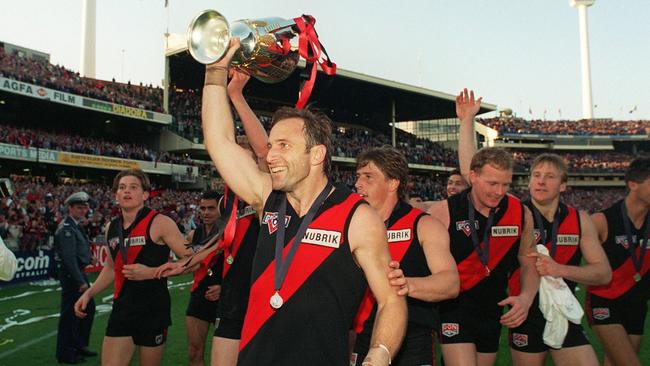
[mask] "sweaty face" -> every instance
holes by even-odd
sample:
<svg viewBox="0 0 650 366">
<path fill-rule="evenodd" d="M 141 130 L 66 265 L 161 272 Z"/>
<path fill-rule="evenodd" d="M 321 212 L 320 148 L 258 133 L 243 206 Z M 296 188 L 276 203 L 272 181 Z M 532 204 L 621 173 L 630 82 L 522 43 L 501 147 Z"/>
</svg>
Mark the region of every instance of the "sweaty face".
<svg viewBox="0 0 650 366">
<path fill-rule="evenodd" d="M 144 205 L 144 201 L 149 197 L 149 193 L 144 191 L 140 179 L 134 176 L 124 176 L 119 181 L 118 188 L 116 194 L 116 200 L 121 209 L 125 209 L 142 207 Z"/>
<path fill-rule="evenodd" d="M 207 225 L 212 225 L 216 220 L 219 216 L 218 207 L 218 202 L 213 199 L 201 199 L 199 205 L 199 212 L 200 218 L 203 223 Z"/>
<path fill-rule="evenodd" d="M 459 193 L 468 188 L 468 186 L 461 174 L 454 174 L 449 176 L 446 187 L 447 197 L 450 197 L 454 195 Z"/>
<path fill-rule="evenodd" d="M 272 180 L 272 188 L 275 190 L 281 190 L 287 192 L 293 191 L 298 183 L 308 176 L 310 171 L 310 153 L 306 148 L 306 143 L 303 128 L 304 125 L 302 120 L 298 118 L 290 118 L 277 122 L 270 132 L 268 146 L 269 150 L 266 160 Z"/>
<path fill-rule="evenodd" d="M 392 179 L 388 179 L 378 167 L 371 161 L 365 166 L 357 169 L 355 186 L 357 193 L 363 197 L 373 208 L 379 208 L 381 205 L 391 193 L 391 183 Z"/>
<path fill-rule="evenodd" d="M 539 164 L 532 169 L 529 186 L 531 196 L 536 202 L 543 203 L 549 202 L 559 197 L 560 193 L 566 191 L 566 183 L 562 183 L 562 172 L 552 163 L 545 162 Z"/>
<path fill-rule="evenodd" d="M 478 173 L 474 170 L 470 171 L 470 180 L 472 184 L 472 188 L 474 195 L 480 202 L 484 206 L 492 208 L 496 208 L 501 200 L 506 194 L 512 181 L 512 170 L 505 170 L 497 168 L 489 164 L 485 164 Z"/>
</svg>

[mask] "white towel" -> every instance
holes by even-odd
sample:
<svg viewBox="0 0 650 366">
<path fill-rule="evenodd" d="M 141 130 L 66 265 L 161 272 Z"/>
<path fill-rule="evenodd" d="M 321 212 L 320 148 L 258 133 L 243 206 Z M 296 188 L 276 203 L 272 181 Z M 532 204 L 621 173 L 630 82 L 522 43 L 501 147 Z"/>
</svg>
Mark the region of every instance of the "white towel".
<svg viewBox="0 0 650 366">
<path fill-rule="evenodd" d="M 544 343 L 550 347 L 555 348 L 561 348 L 568 330 L 568 320 L 576 324 L 580 324 L 584 312 L 580 304 L 564 281 L 561 277 L 543 276 L 540 281 L 539 296 L 539 307 L 546 321 L 543 336 Z M 537 244 L 537 251 L 542 254 L 549 255 L 547 248 L 543 245 Z"/>
<path fill-rule="evenodd" d="M 12 279 L 16 271 L 17 265 L 16 259 L 14 254 L 6 247 L 1 237 L 0 240 L 0 281 L 8 281 Z"/>
</svg>

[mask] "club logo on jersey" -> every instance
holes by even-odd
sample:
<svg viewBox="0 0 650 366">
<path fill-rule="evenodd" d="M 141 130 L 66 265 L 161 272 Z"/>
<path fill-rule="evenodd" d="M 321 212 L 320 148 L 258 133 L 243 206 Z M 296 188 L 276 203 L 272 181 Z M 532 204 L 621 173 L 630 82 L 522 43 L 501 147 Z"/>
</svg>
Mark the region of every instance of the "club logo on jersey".
<svg viewBox="0 0 650 366">
<path fill-rule="evenodd" d="M 336 231 L 325 230 L 308 228 L 302 240 L 302 243 L 312 244 L 324 246 L 334 248 L 339 248 L 341 241 L 341 233 Z"/>
<path fill-rule="evenodd" d="M 557 245 L 570 246 L 577 246 L 579 243 L 580 238 L 579 235 L 571 234 L 560 234 L 558 235 L 557 236 Z"/>
<path fill-rule="evenodd" d="M 491 236 L 496 237 L 507 237 L 518 236 L 519 234 L 519 227 L 517 226 L 493 226 L 491 229 Z"/>
<path fill-rule="evenodd" d="M 267 224 L 269 232 L 269 234 L 273 234 L 278 228 L 278 212 L 265 212 L 262 222 L 263 224 Z M 285 216 L 285 228 L 289 226 L 289 224 L 291 217 L 289 216 Z"/>
<path fill-rule="evenodd" d="M 112 238 L 108 240 L 108 243 L 111 249 L 113 250 L 117 247 L 119 240 L 119 238 L 115 237 L 117 238 Z"/>
<path fill-rule="evenodd" d="M 593 308 L 592 310 L 593 318 L 598 320 L 602 320 L 606 319 L 610 317 L 610 312 L 609 308 Z"/>
<path fill-rule="evenodd" d="M 455 336 L 459 334 L 459 328 L 460 328 L 458 323 L 442 323 L 442 333 L 444 336 L 449 338 Z"/>
<path fill-rule="evenodd" d="M 251 206 L 246 206 L 243 208 L 238 210 L 237 213 L 237 217 L 238 219 L 251 215 L 255 214 L 255 211 L 253 207 Z"/>
<path fill-rule="evenodd" d="M 394 242 L 398 242 L 407 241 L 411 240 L 411 229 L 402 229 L 400 230 L 387 230 L 387 240 L 389 243 Z"/>
<path fill-rule="evenodd" d="M 512 343 L 518 347 L 524 347 L 528 345 L 528 335 L 519 333 L 513 333 L 512 336 Z"/>
<path fill-rule="evenodd" d="M 461 221 L 457 221 L 456 224 L 456 230 L 459 231 L 463 231 L 467 237 L 471 236 L 471 228 L 470 221 L 468 220 L 465 220 Z M 475 226 L 474 224 L 476 230 L 479 230 L 479 224 L 477 220 L 475 220 L 474 222 Z"/>
<path fill-rule="evenodd" d="M 626 250 L 629 249 L 629 245 L 628 240 L 626 235 L 618 235 L 616 236 L 615 237 L 615 243 L 623 246 Z M 632 239 L 633 243 L 636 243 L 637 237 L 636 239 L 636 235 L 632 235 Z"/>
<path fill-rule="evenodd" d="M 533 233 L 534 235 L 535 243 L 540 243 L 542 237 L 541 230 L 537 229 L 534 229 Z"/>
</svg>

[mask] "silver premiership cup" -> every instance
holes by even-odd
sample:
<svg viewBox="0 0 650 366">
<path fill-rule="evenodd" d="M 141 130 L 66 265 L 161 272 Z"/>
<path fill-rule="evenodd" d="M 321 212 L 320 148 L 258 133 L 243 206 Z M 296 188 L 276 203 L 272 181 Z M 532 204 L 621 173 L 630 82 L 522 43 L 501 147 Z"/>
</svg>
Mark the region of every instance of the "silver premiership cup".
<svg viewBox="0 0 650 366">
<path fill-rule="evenodd" d="M 192 21 L 188 29 L 188 49 L 192 57 L 197 61 L 203 64 L 210 64 L 218 61 L 226 54 L 231 38 L 238 37 L 241 42 L 241 46 L 232 59 L 231 66 L 252 76 L 265 83 L 276 83 L 285 80 L 296 68 L 299 58 L 299 51 L 290 44 L 291 39 L 298 34 L 295 21 L 275 17 L 239 20 L 229 24 L 226 18 L 215 10 L 205 10 L 196 16 Z"/>
</svg>

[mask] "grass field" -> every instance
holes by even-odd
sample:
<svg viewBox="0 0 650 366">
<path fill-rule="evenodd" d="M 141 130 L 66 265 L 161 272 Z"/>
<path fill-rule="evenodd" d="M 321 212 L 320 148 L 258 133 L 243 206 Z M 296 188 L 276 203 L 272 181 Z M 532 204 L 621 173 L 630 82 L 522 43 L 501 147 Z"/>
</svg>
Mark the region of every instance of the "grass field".
<svg viewBox="0 0 650 366">
<path fill-rule="evenodd" d="M 56 364 L 55 356 L 56 336 L 60 298 L 57 284 L 46 286 L 24 285 L 0 288 L 0 365 L 14 366 L 49 365 Z M 163 365 L 186 365 L 186 341 L 184 321 L 184 314 L 188 299 L 191 277 L 187 275 L 173 279 L 170 284 L 170 291 L 172 298 L 172 314 L 173 324 L 169 331 L 164 357 Z M 110 301 L 110 291 L 106 291 L 95 298 L 97 309 L 90 345 L 91 349 L 99 351 L 110 309 L 110 302 L 103 302 L 102 298 Z M 497 365 L 511 365 L 505 330 L 502 335 Z M 594 335 L 587 325 L 590 338 L 595 347 L 599 357 L 602 361 L 602 351 Z M 641 356 L 642 364 L 650 364 L 650 349 L 642 347 Z M 99 365 L 99 358 L 89 358 L 85 365 Z M 650 331 L 648 323 L 646 323 L 646 335 Z M 206 349 L 209 355 L 209 344 Z"/>
</svg>

